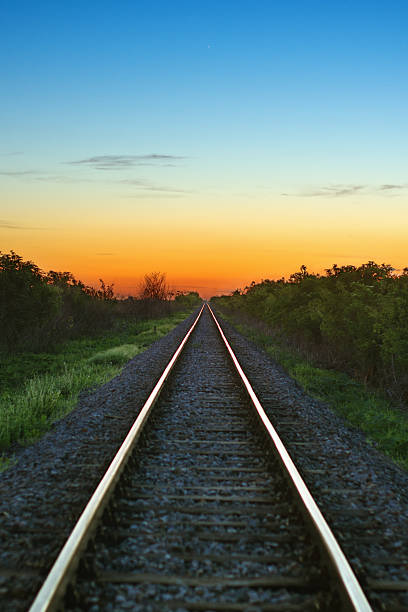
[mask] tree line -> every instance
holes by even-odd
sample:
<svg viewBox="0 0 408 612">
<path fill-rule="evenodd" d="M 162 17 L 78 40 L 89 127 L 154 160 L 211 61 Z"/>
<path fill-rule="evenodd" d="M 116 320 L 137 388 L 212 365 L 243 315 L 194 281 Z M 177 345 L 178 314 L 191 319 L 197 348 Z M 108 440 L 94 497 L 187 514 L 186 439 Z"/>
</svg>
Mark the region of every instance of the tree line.
<svg viewBox="0 0 408 612">
<path fill-rule="evenodd" d="M 100 278 L 100 288 L 95 289 L 78 280 L 69 272 L 43 271 L 34 263 L 11 251 L 10 253 L 0 253 L 0 351 L 11 352 L 23 350 L 35 351 L 46 350 L 64 340 L 96 333 L 104 329 L 108 329 L 123 317 L 147 318 L 169 314 L 174 311 L 193 307 L 200 302 L 198 293 L 171 292 L 167 286 L 165 274 L 157 272 L 146 274 L 140 286 L 138 298 L 130 297 L 121 301 L 115 296 L 113 284 L 107 284 Z"/>
<path fill-rule="evenodd" d="M 310 273 L 304 265 L 287 279 L 265 280 L 259 283 L 253 282 L 243 290 L 234 291 L 233 295 L 213 298 L 215 305 L 239 315 L 246 315 L 265 323 L 279 339 L 284 340 L 326 367 L 332 367 L 346 371 L 359 379 L 392 392 L 405 402 L 408 400 L 408 267 L 399 274 L 389 265 L 370 261 L 360 266 L 332 266 L 321 275 Z"/>
</svg>

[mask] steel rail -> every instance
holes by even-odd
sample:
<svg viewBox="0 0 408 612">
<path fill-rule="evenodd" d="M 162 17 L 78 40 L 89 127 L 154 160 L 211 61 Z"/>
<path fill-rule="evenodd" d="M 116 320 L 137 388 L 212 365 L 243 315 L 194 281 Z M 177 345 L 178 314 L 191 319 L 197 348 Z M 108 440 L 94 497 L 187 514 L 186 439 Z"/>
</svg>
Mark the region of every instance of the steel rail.
<svg viewBox="0 0 408 612">
<path fill-rule="evenodd" d="M 245 374 L 242 369 L 234 352 L 224 334 L 211 307 L 207 304 L 210 312 L 249 396 L 256 410 L 272 441 L 278 456 L 285 467 L 290 478 L 291 483 L 297 491 L 303 503 L 306 516 L 310 519 L 319 534 L 323 548 L 326 552 L 341 583 L 350 609 L 359 612 L 373 612 L 371 607 L 355 575 L 334 535 L 321 512 L 274 427 L 271 423 Z"/>
<path fill-rule="evenodd" d="M 30 608 L 28 612 L 49 612 L 56 609 L 70 581 L 79 561 L 79 552 L 84 549 L 90 538 L 96 518 L 100 516 L 107 503 L 109 495 L 113 490 L 149 415 L 166 381 L 189 337 L 197 324 L 204 308 L 204 303 L 199 313 L 153 389 L 109 467 L 83 511 L 74 528 L 51 569 L 47 577 Z"/>
</svg>

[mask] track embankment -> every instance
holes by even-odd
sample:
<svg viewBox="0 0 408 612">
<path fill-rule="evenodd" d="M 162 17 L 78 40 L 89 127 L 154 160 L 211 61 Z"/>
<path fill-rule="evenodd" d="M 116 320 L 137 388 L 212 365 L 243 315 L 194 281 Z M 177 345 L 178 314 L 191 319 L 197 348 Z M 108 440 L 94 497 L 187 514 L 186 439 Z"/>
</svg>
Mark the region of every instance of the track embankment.
<svg viewBox="0 0 408 612">
<path fill-rule="evenodd" d="M 76 582 L 77 602 L 70 605 L 72 610 L 161 610 L 165 609 L 226 610 L 335 610 L 335 596 L 328 589 L 324 570 L 316 559 L 316 546 L 289 500 L 287 484 L 256 432 L 246 396 L 236 379 L 232 365 L 226 367 L 225 350 L 214 334 L 214 325 L 207 311 L 193 333 L 155 410 L 121 493 L 101 524 L 92 554 L 87 553 L 88 579 Z M 408 515 L 407 475 L 376 452 L 358 432 L 350 430 L 324 406 L 310 399 L 269 358 L 226 324 L 222 326 L 258 396 L 320 506 L 370 598 L 374 610 L 408 610 L 406 536 L 403 529 Z M 86 398 L 72 415 L 58 424 L 42 441 L 24 451 L 15 466 L 0 476 L 2 491 L 1 513 L 0 594 L 3 610 L 25 610 L 28 606 L 83 507 L 191 321 L 187 321 L 130 363 L 121 375 Z"/>
</svg>

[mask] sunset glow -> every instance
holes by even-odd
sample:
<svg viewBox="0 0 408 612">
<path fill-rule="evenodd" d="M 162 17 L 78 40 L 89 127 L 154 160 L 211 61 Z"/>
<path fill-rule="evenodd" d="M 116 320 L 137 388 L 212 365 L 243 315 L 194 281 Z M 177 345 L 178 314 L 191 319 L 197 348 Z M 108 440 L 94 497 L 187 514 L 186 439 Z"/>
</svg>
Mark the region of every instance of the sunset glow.
<svg viewBox="0 0 408 612">
<path fill-rule="evenodd" d="M 298 0 L 289 3 L 209 2 L 202 4 L 157 2 L 87 3 L 11 2 L 4 12 L 0 47 L 7 62 L 2 75 L 0 163 L 0 251 L 15 251 L 46 270 L 68 270 L 85 282 L 97 286 L 99 277 L 114 285 L 118 295 L 135 294 L 142 274 L 155 270 L 165 272 L 170 286 L 176 290 L 198 290 L 203 297 L 229 292 L 265 278 L 288 276 L 303 264 L 316 273 L 334 264 L 360 264 L 371 260 L 388 263 L 397 269 L 408 266 L 407 159 L 408 40 L 406 34 L 407 4 L 402 2 L 308 3 Z"/>
</svg>

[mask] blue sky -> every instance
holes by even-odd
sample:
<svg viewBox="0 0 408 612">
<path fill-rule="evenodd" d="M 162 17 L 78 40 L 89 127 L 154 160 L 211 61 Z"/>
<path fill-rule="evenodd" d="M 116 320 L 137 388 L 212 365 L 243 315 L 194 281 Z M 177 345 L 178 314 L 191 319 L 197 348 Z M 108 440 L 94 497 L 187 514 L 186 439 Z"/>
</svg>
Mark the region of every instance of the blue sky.
<svg viewBox="0 0 408 612">
<path fill-rule="evenodd" d="M 258 168 L 261 176 L 275 159 L 286 181 L 294 166 L 299 180 L 305 180 L 305 174 L 319 175 L 314 165 L 322 163 L 322 174 L 334 180 L 332 165 L 343 179 L 358 180 L 357 171 L 369 179 L 383 169 L 396 176 L 405 171 L 402 157 L 406 152 L 408 73 L 407 2 L 155 2 L 18 2 L 3 2 L 2 55 L 6 60 L 1 71 L 4 91 L 2 98 L 2 152 L 23 149 L 38 166 L 43 155 L 45 164 L 60 150 L 59 162 L 86 155 L 165 152 L 218 161 L 222 168 L 248 162 L 252 157 L 255 175 Z M 359 158 L 361 170 L 354 167 Z"/>
<path fill-rule="evenodd" d="M 209 215 L 221 209 L 244 216 L 250 202 L 258 200 L 260 209 L 281 215 L 282 198 L 307 198 L 307 210 L 316 215 L 329 211 L 333 197 L 347 209 L 353 196 L 368 209 L 384 206 L 395 215 L 405 212 L 407 177 L 408 9 L 407 2 L 332 2 L 328 1 L 264 2 L 76 2 L 15 2 L 1 3 L 0 48 L 3 57 L 0 108 L 0 191 L 4 208 L 0 217 L 18 223 L 32 211 L 52 218 L 52 206 L 39 204 L 53 199 L 57 211 L 54 225 L 61 222 L 62 208 L 77 200 L 90 216 L 95 213 L 96 201 L 112 206 L 123 198 L 149 199 L 159 216 L 164 206 L 172 206 L 176 216 L 207 203 Z M 139 210 L 147 216 L 147 202 L 139 202 Z"/>
</svg>

